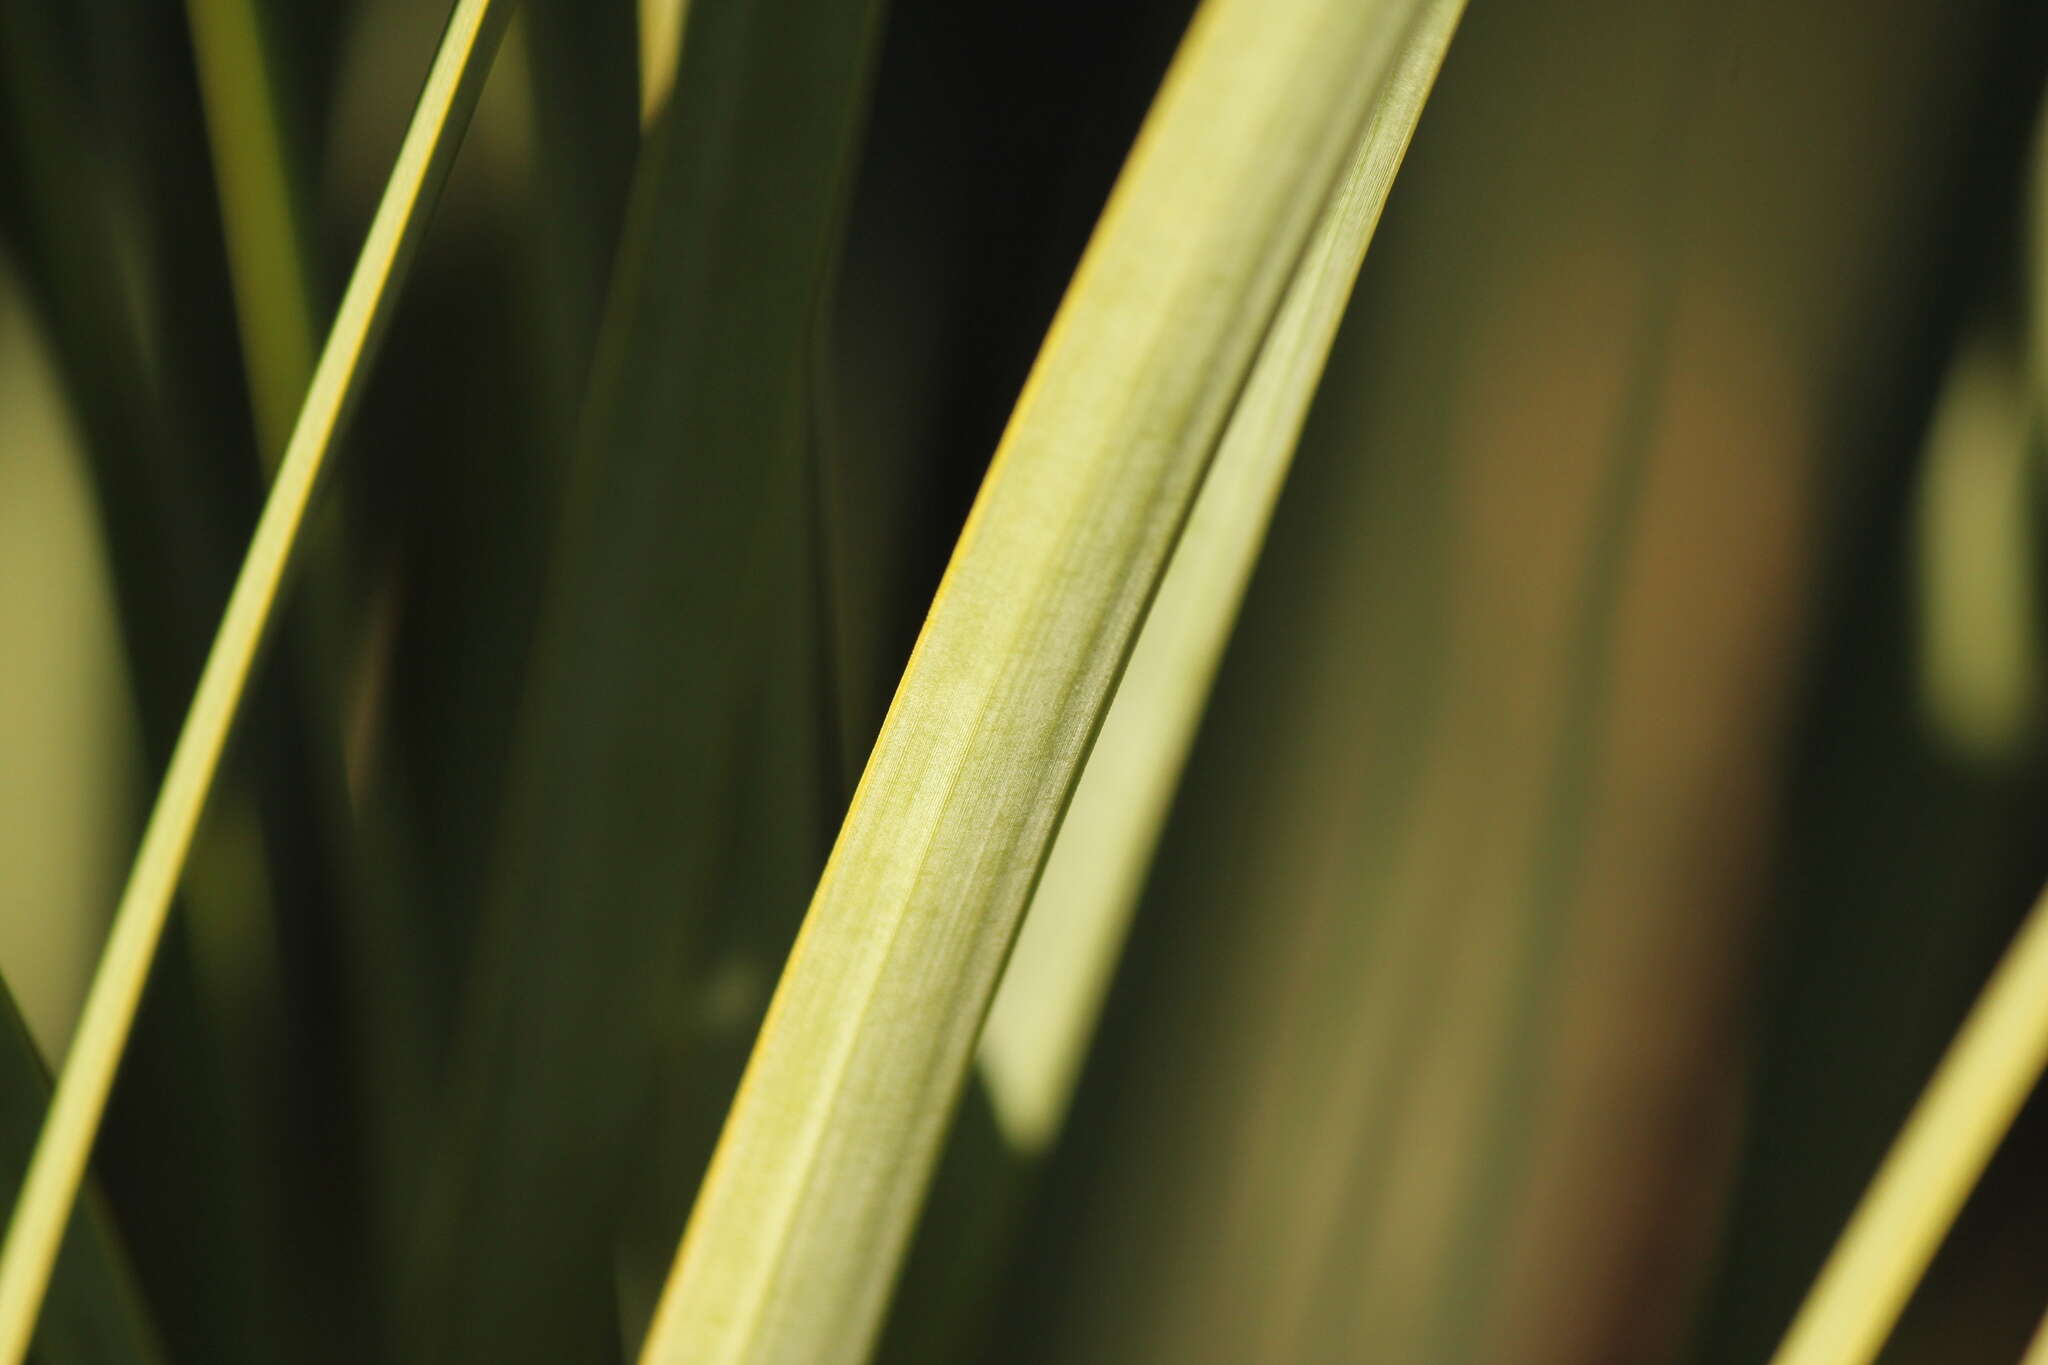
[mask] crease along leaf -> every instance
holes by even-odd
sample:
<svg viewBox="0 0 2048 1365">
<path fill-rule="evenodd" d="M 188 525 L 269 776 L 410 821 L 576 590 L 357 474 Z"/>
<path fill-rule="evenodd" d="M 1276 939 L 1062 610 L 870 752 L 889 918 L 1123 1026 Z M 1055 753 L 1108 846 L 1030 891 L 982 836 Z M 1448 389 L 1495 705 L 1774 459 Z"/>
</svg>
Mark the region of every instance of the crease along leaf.
<svg viewBox="0 0 2048 1365">
<path fill-rule="evenodd" d="M 1965 1021 L 1821 1271 L 1773 1360 L 1775 1365 L 1864 1365 L 1875 1358 L 1974 1184 L 2048 1063 L 2048 893 L 2036 903 Z"/>
<path fill-rule="evenodd" d="M 1004 960 L 1088 748 L 1206 469 L 1313 227 L 1353 150 L 1418 4 L 1209 0 L 1190 29 L 1067 294 L 962 535 L 772 1004 L 642 1352 L 643 1362 L 853 1361 L 866 1355 Z M 850 1262 L 842 1253 L 848 1228 L 860 1228 L 867 1254 Z"/>
<path fill-rule="evenodd" d="M 0 1255 L 0 1362 L 17 1365 L 25 1353 L 176 886 L 232 723 L 270 621 L 317 481 L 367 376 L 371 357 L 394 308 L 397 290 L 473 105 L 510 6 L 490 0 L 460 0 L 453 13 L 309 388 L 214 641 L 150 817 Z"/>
<path fill-rule="evenodd" d="M 1028 1152 L 1043 1153 L 1058 1135 L 1160 833 L 1366 249 L 1464 6 L 1462 0 L 1431 0 L 1420 9 L 1339 188 L 1310 242 L 1211 464 L 1061 825 L 981 1036 L 979 1062 L 1008 1138 Z"/>
</svg>

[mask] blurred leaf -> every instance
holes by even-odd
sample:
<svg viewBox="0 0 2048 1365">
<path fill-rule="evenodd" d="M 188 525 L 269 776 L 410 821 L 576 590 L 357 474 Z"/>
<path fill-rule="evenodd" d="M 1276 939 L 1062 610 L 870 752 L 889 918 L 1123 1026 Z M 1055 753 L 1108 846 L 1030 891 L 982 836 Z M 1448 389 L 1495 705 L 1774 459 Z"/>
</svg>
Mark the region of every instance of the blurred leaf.
<svg viewBox="0 0 2048 1365">
<path fill-rule="evenodd" d="M 1223 0 L 1198 15 L 1066 298 L 959 545 L 779 988 L 651 1330 L 643 1360 L 858 1360 L 868 1350 L 965 1072 L 972 1041 L 1088 746 L 1237 395 L 1310 230 L 1358 137 L 1414 7 L 1296 4 L 1277 9 Z M 847 1227 L 862 1228 L 865 1245 L 849 1256 Z"/>
<path fill-rule="evenodd" d="M 484 0 L 460 0 L 321 359 L 211 652 L 147 828 L 79 1027 L 0 1254 L 0 1360 L 17 1363 L 24 1353 L 165 921 L 172 894 L 284 578 L 317 478 L 354 402 L 420 232 L 470 112 L 509 7 Z"/>
<path fill-rule="evenodd" d="M 2042 647 L 2038 627 L 2036 527 L 2040 519 L 2026 386 L 2015 357 L 1995 339 L 1980 336 L 1968 343 L 1951 367 L 1936 403 L 1914 507 L 1919 672 L 1922 703 L 1934 732 L 1964 758 L 1989 764 L 2023 759 L 2038 723 Z"/>
<path fill-rule="evenodd" d="M 634 1289 L 645 1244 L 665 1264 L 772 980 L 825 850 L 836 793 L 818 591 L 814 383 L 880 6 L 868 0 L 700 0 L 692 8 L 677 84 L 642 151 L 578 437 L 511 769 L 499 854 L 450 1069 L 450 1100 L 410 1277 L 408 1321 L 427 1359 L 607 1359 L 647 1307 Z"/>
<path fill-rule="evenodd" d="M 311 299 L 311 270 L 292 183 L 294 169 L 275 85 L 275 64 L 267 58 L 257 0 L 186 0 L 212 153 L 259 450 L 266 470 L 273 470 L 285 447 L 314 358 L 315 338 Z"/>
<path fill-rule="evenodd" d="M 639 126 L 632 82 L 637 50 L 632 0 L 529 0 L 524 11 L 526 64 L 531 96 L 536 166 L 532 269 L 540 279 L 541 332 L 549 351 L 540 372 L 567 432 L 585 387 L 639 141 Z"/>
<path fill-rule="evenodd" d="M 7 229 L 19 242 L 24 281 L 35 295 L 87 441 L 146 745 L 153 765 L 162 763 L 174 739 L 182 699 L 176 691 L 200 664 L 215 591 L 229 580 L 228 525 L 241 504 L 229 477 L 254 470 L 195 444 L 192 418 L 199 394 L 174 389 L 161 373 L 151 306 L 159 292 L 146 236 L 154 217 L 140 210 L 146 194 L 130 171 L 134 148 L 108 126 L 115 110 L 98 99 L 91 50 L 78 31 L 87 11 L 33 0 L 8 0 L 0 8 L 0 95 L 6 99 L 8 164 L 0 174 Z M 195 309 L 190 320 L 202 336 L 208 309 Z"/>
<path fill-rule="evenodd" d="M 638 0 L 640 48 L 639 108 L 643 123 L 652 123 L 671 94 L 675 83 L 680 44 L 690 7 L 690 0 Z"/>
</svg>

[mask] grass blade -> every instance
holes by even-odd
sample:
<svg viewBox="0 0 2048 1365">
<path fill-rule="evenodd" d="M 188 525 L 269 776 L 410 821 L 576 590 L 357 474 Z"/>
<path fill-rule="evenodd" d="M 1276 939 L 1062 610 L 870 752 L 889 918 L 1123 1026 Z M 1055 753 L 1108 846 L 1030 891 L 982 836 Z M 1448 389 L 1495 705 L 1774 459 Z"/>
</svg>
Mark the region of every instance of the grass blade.
<svg viewBox="0 0 2048 1365">
<path fill-rule="evenodd" d="M 1043 1151 L 1057 1134 L 1160 832 L 1357 272 L 1464 5 L 1461 0 L 1431 0 L 1420 9 L 1344 177 L 1313 236 L 1222 439 L 1061 825 L 982 1035 L 979 1058 L 1010 1139 L 1028 1150 Z"/>
<path fill-rule="evenodd" d="M 1863 1365 L 1875 1356 L 1970 1190 L 2048 1062 L 2048 893 L 2034 907 L 1930 1082 L 1824 1267 L 1774 1358 L 1775 1365 Z"/>
<path fill-rule="evenodd" d="M 48 1365 L 151 1365 L 162 1357 L 112 1226 L 88 1193 L 71 1215 L 50 1287 L 47 1307 L 36 1336 L 38 1358 Z M 4 982 L 0 982 L 0 1201 L 12 1202 L 20 1173 L 29 1160 L 48 1095 L 48 1076 Z"/>
<path fill-rule="evenodd" d="M 326 460 L 367 374 L 369 360 L 392 312 L 401 279 L 475 99 L 510 5 L 484 0 L 459 0 L 326 344 L 213 645 L 144 836 L 0 1255 L 0 1360 L 12 1365 L 23 1357 L 178 879 L 228 734 L 274 609 L 304 515 Z"/>
<path fill-rule="evenodd" d="M 866 1354 L 998 975 L 1080 767 L 1211 456 L 1315 220 L 1357 138 L 1413 5 L 1211 0 L 1194 22 L 1092 240 L 970 516 L 775 997 L 643 1350 L 644 1362 L 845 1361 Z M 862 1229 L 863 1255 L 845 1256 L 844 1229 Z"/>
</svg>

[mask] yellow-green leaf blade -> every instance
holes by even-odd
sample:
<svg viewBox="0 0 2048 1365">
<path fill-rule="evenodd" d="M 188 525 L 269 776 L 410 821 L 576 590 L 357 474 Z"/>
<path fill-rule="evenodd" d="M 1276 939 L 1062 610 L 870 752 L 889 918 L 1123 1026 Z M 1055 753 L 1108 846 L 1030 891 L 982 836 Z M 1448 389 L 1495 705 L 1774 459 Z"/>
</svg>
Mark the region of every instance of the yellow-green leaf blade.
<svg viewBox="0 0 2048 1365">
<path fill-rule="evenodd" d="M 145 1314 L 121 1248 L 107 1219 L 95 1205 L 83 1200 L 73 1212 L 50 1289 L 49 1304 L 37 1336 L 38 1357 L 50 1365 L 152 1365 L 161 1358 L 154 1331 Z M 48 1092 L 48 1077 L 5 983 L 0 981 L 0 1201 L 12 1201 L 20 1173 L 29 1160 Z"/>
<path fill-rule="evenodd" d="M 2032 1338 L 2020 1365 L 2048 1365 L 2048 1315 L 2044 1315 L 2043 1319 Z"/>
<path fill-rule="evenodd" d="M 980 1061 L 1009 1137 L 1027 1149 L 1043 1151 L 1058 1133 L 1136 901 L 1316 388 L 1365 252 L 1464 5 L 1462 0 L 1429 0 L 1418 14 L 1336 195 L 1323 214 L 1210 467 L 1061 826 L 981 1037 Z"/>
<path fill-rule="evenodd" d="M 989 997 L 1078 769 L 1243 380 L 1414 6 L 1310 1 L 1210 0 L 1191 29 L 1070 289 L 957 549 L 789 962 L 642 1354 L 648 1362 L 856 1360 L 866 1351 Z M 866 1253 L 848 1263 L 845 1238 L 857 1227 Z"/>
<path fill-rule="evenodd" d="M 1874 1358 L 1979 1175 L 2048 1062 L 2048 894 L 2030 913 L 1912 1113 L 1802 1306 L 1774 1359 L 1776 1365 L 1862 1365 Z"/>
<path fill-rule="evenodd" d="M 326 344 L 215 639 L 148 824 L 0 1255 L 0 1362 L 19 1363 L 25 1352 L 187 852 L 328 453 L 360 392 L 376 342 L 392 313 L 396 290 L 473 105 L 510 5 L 486 0 L 460 0 L 453 13 Z"/>
</svg>

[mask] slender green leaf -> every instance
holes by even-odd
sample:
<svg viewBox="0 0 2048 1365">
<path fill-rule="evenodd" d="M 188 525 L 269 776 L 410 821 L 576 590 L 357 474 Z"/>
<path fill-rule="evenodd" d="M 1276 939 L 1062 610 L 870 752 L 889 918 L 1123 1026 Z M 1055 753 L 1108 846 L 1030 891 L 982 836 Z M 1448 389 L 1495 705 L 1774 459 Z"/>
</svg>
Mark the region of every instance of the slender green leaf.
<svg viewBox="0 0 2048 1365">
<path fill-rule="evenodd" d="M 2044 1315 L 2041 1323 L 2032 1338 L 2020 1365 L 2048 1365 L 2048 1315 Z"/>
<path fill-rule="evenodd" d="M 61 1239 L 193 834 L 264 634 L 271 620 L 301 525 L 326 459 L 353 405 L 410 258 L 477 94 L 509 6 L 486 0 L 459 0 L 313 379 L 203 672 L 140 849 L 0 1255 L 0 1361 L 18 1362 L 25 1353 Z"/>
<path fill-rule="evenodd" d="M 1311 229 L 1354 146 L 1414 6 L 1215 1 L 1197 16 L 1066 298 L 958 546 L 771 1007 L 642 1354 L 646 1361 L 857 1360 L 867 1352 L 1001 966 L 1094 733 L 1209 461 Z M 845 1257 L 847 1230 L 858 1228 L 866 1254 Z"/>
<path fill-rule="evenodd" d="M 1863 1365 L 1874 1358 L 1983 1168 L 2048 1064 L 2048 893 L 2042 894 L 1947 1053 L 1845 1230 L 1775 1356 L 1775 1365 Z"/>
<path fill-rule="evenodd" d="M 0 169 L 11 214 L 88 441 L 149 771 L 163 771 L 261 490 L 220 216 L 215 209 L 199 75 L 181 6 L 130 7 L 117 0 L 10 0 L 0 11 L 0 59 L 18 177 Z M 129 1217 L 134 1257 L 163 1296 L 160 1324 L 172 1349 L 234 1359 L 229 1341 L 266 1342 L 294 1310 L 283 1287 L 300 1255 L 319 1258 L 344 1239 L 292 1240 L 289 1225 L 309 1220 L 327 1187 L 295 1178 L 304 1170 L 329 1170 L 349 1135 L 340 1125 L 286 1135 L 296 1095 L 317 1090 L 336 1069 L 317 1021 L 333 1017 L 325 979 L 336 959 L 315 940 L 354 874 L 321 801 L 319 724 L 334 708 L 300 705 L 338 670 L 314 667 L 273 673 L 246 706 L 244 757 L 217 784 L 218 817 L 199 831 L 173 932 L 192 937 L 157 974 L 196 970 L 200 978 L 150 991 L 99 1151 L 102 1178 Z M 321 610 L 294 623 L 295 643 L 329 620 Z M 164 1124 L 157 1099 L 180 1096 L 177 1122 Z M 325 4 L 294 5 L 292 27 Z M 167 1163 L 185 1178 L 162 1181 Z"/>
<path fill-rule="evenodd" d="M 1418 10 L 1345 176 L 1306 250 L 1217 450 L 1060 827 L 982 1035 L 979 1056 L 1008 1135 L 1027 1151 L 1043 1151 L 1057 1134 L 1151 858 L 1346 304 L 1392 182 L 1462 12 L 1463 0 L 1431 0 Z"/>
<path fill-rule="evenodd" d="M 46 1365 L 147 1365 L 160 1359 L 159 1349 L 116 1235 L 90 1189 L 71 1213 L 51 1281 L 47 1303 L 34 1340 L 38 1358 Z M 47 1074 L 4 982 L 0 982 L 0 1204 L 12 1204 L 33 1148 L 50 1089 Z"/>
</svg>

